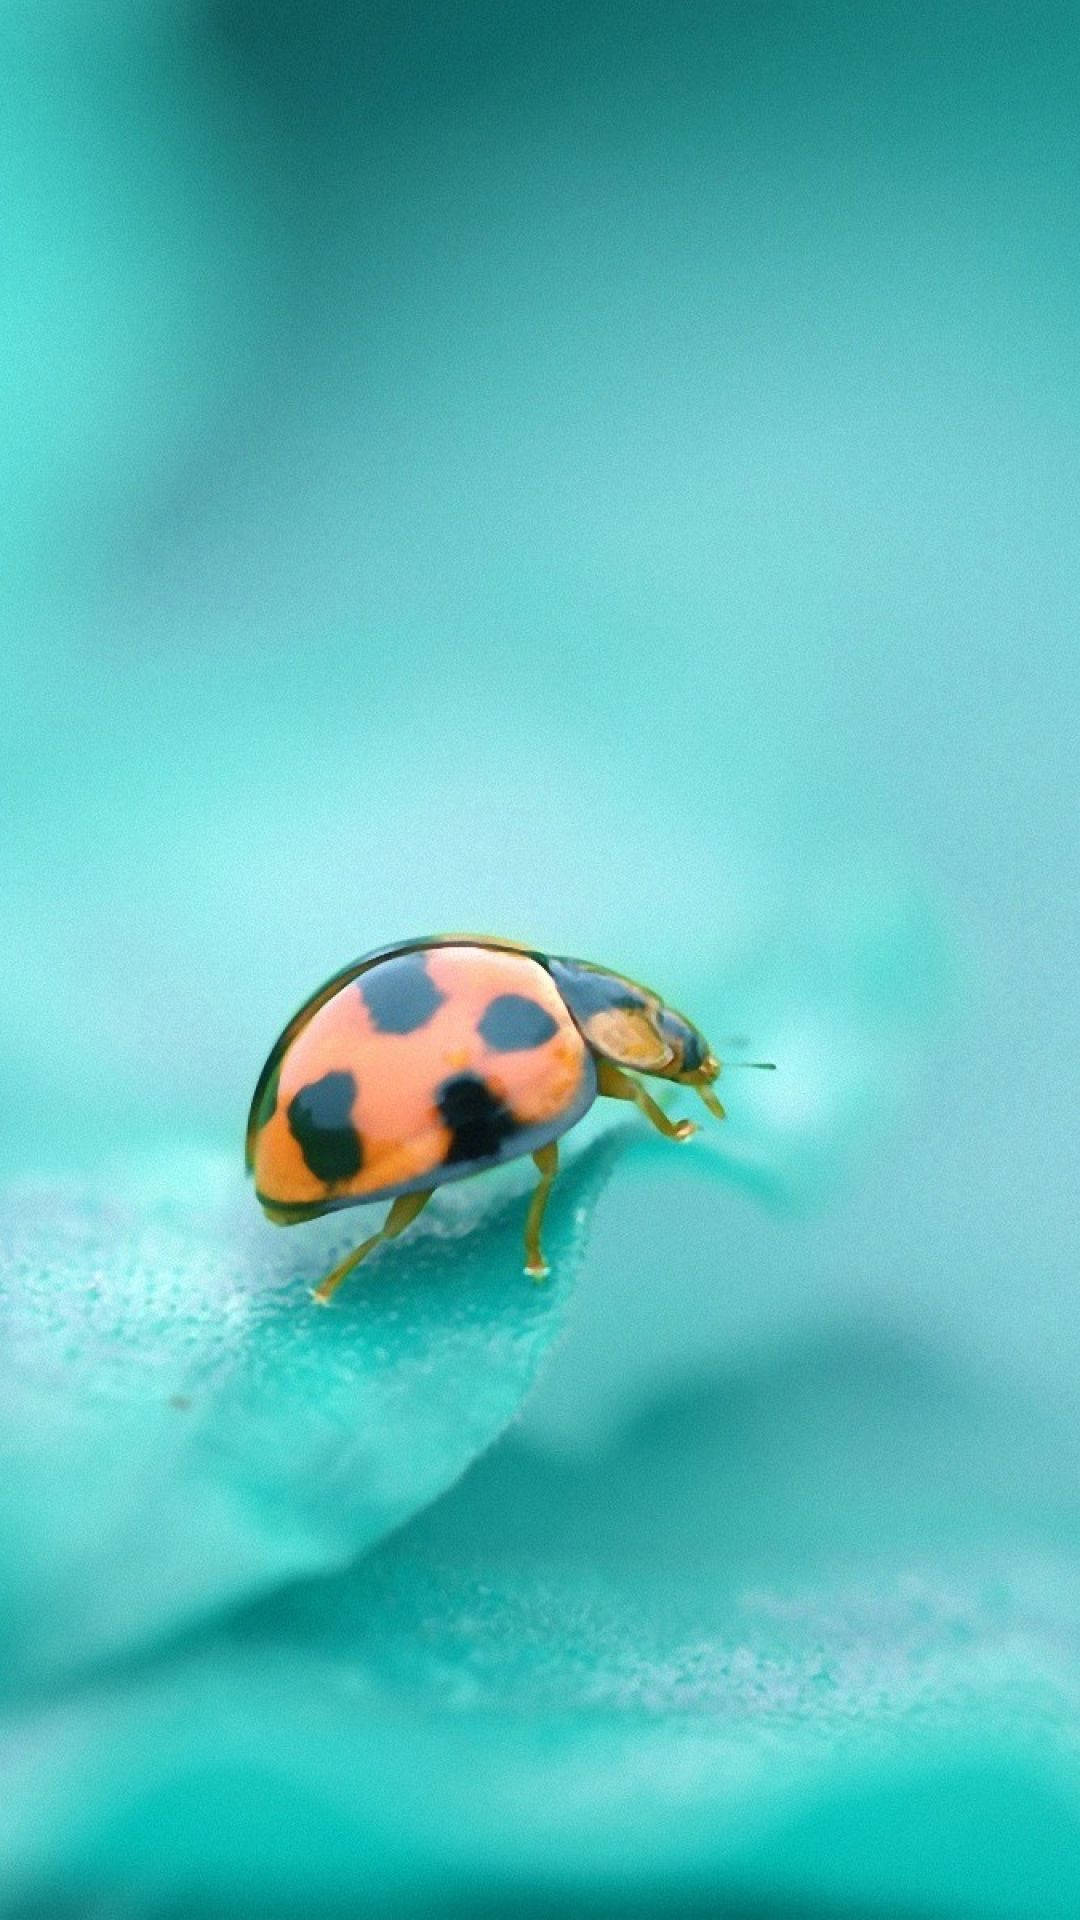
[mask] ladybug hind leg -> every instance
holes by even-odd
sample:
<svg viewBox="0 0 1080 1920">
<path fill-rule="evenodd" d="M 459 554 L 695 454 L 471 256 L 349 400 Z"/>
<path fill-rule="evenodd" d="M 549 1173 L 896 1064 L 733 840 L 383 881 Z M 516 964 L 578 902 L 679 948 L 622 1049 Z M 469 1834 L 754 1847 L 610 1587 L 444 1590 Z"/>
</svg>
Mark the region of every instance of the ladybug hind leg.
<svg viewBox="0 0 1080 1920">
<path fill-rule="evenodd" d="M 599 1093 L 607 1097 L 634 1102 L 659 1132 L 669 1139 L 680 1141 L 688 1139 L 697 1129 L 693 1122 L 686 1120 L 672 1121 L 660 1106 L 638 1082 L 610 1061 L 601 1060 L 597 1062 L 597 1084 Z"/>
<path fill-rule="evenodd" d="M 363 1242 L 322 1280 L 312 1291 L 312 1299 L 320 1305 L 327 1305 L 338 1287 L 351 1271 L 379 1244 L 393 1239 L 415 1220 L 431 1198 L 433 1189 L 400 1194 L 392 1203 L 382 1228 Z"/>
<path fill-rule="evenodd" d="M 558 1143 L 551 1142 L 535 1151 L 532 1156 L 541 1177 L 531 1199 L 525 1225 L 525 1245 L 526 1261 L 524 1272 L 538 1283 L 546 1278 L 550 1270 L 542 1253 L 540 1236 L 544 1212 L 558 1168 Z"/>
</svg>

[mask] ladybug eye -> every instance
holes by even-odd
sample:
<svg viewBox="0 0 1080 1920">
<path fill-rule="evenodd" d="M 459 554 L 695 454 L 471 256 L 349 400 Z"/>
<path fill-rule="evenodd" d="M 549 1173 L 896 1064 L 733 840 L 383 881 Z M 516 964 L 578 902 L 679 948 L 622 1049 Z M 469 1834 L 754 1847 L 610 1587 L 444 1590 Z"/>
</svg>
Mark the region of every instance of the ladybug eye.
<svg viewBox="0 0 1080 1920">
<path fill-rule="evenodd" d="M 665 1009 L 660 1018 L 665 1036 L 680 1055 L 682 1073 L 696 1073 L 703 1065 L 707 1050 L 702 1037 L 683 1017 L 669 1012 Z"/>
</svg>

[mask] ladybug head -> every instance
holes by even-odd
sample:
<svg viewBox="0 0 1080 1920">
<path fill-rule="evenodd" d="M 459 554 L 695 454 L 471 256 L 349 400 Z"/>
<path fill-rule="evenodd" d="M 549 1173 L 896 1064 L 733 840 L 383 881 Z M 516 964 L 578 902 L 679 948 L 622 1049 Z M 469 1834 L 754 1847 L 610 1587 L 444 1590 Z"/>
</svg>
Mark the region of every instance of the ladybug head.
<svg viewBox="0 0 1080 1920">
<path fill-rule="evenodd" d="M 672 1065 L 662 1070 L 665 1076 L 694 1087 L 704 1103 L 718 1118 L 725 1118 L 724 1110 L 711 1088 L 721 1071 L 721 1063 L 713 1053 L 701 1032 L 681 1015 L 661 1005 L 657 1015 L 657 1027 L 677 1057 Z M 740 1061 L 729 1063 L 739 1067 L 773 1070 L 775 1063 L 768 1061 Z"/>
<path fill-rule="evenodd" d="M 683 1015 L 661 1004 L 656 1013 L 656 1023 L 660 1033 L 674 1054 L 674 1059 L 667 1071 L 667 1076 L 689 1084 L 709 1084 L 719 1072 L 719 1064 L 714 1057 L 703 1034 Z"/>
<path fill-rule="evenodd" d="M 707 1091 L 720 1073 L 720 1063 L 713 1054 L 703 1034 L 684 1016 L 662 1005 L 656 1015 L 658 1028 L 674 1055 L 671 1065 L 664 1070 L 664 1076 L 696 1088 L 707 1105 L 721 1117 L 723 1112 L 715 1098 Z"/>
</svg>

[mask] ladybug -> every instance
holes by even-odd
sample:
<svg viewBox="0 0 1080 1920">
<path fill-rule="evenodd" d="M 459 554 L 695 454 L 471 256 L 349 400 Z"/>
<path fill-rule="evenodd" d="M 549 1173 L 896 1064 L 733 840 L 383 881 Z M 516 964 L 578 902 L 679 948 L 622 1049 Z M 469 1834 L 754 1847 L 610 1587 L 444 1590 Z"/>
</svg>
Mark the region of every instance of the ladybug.
<svg viewBox="0 0 1080 1920">
<path fill-rule="evenodd" d="M 500 938 L 458 934 L 419 938 L 373 951 L 334 976 L 295 1013 L 271 1051 L 255 1088 L 247 1127 L 246 1163 L 268 1219 L 286 1226 L 365 1201 L 391 1200 L 386 1222 L 319 1283 L 312 1297 L 325 1304 L 348 1273 L 379 1243 L 394 1238 L 419 1215 L 437 1187 L 529 1153 L 541 1174 L 525 1222 L 526 1274 L 541 1280 L 548 1272 L 541 1250 L 541 1221 L 557 1168 L 557 1140 L 581 1118 L 598 1095 L 634 1102 L 661 1134 L 681 1142 L 696 1130 L 690 1120 L 672 1120 L 626 1068 L 694 1087 L 718 1120 L 725 1112 L 711 1088 L 721 1069 L 700 1031 L 647 988 L 590 962 L 552 956 Z"/>
</svg>

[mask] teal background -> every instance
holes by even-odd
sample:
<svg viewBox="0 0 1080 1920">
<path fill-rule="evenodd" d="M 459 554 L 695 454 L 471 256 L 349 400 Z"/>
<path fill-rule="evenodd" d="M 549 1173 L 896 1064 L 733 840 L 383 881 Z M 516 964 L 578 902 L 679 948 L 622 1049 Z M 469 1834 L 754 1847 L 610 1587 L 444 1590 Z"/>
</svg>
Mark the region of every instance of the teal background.
<svg viewBox="0 0 1080 1920">
<path fill-rule="evenodd" d="M 1021 1914 L 1077 1911 L 1076 1182 L 1078 786 L 1077 16 L 1073 6 L 618 5 L 70 4 L 9 5 L 0 24 L 4 198 L 0 466 L 5 644 L 0 661 L 0 1154 L 8 1189 L 7 1617 L 37 1623 L 8 1673 L 23 1813 L 8 1832 L 21 1897 L 237 1903 L 373 1901 L 440 1911 L 456 1902 L 766 1902 L 768 1912 Z M 603 1191 L 582 1162 L 590 1240 L 556 1225 L 575 1292 L 508 1366 L 521 1297 L 499 1235 L 476 1223 L 477 1341 L 405 1314 L 386 1455 L 422 1430 L 424 1470 L 379 1509 L 412 1525 L 324 1594 L 319 1581 L 375 1536 L 350 1516 L 311 1541 L 302 1482 L 351 1424 L 334 1334 L 279 1335 L 258 1286 L 303 1288 L 338 1236 L 273 1236 L 229 1183 L 251 1086 L 283 1018 L 349 956 L 399 935 L 463 924 L 608 961 L 657 985 L 717 1037 L 745 1035 L 779 1070 L 728 1084 L 729 1126 L 683 1153 L 624 1152 Z M 252 1408 L 299 1450 L 260 1512 L 241 1438 Z M 208 1394 L 194 1454 L 143 1397 L 146 1369 L 171 1392 Z M 319 1590 L 214 1632 L 213 1606 L 266 1591 L 270 1566 Z M 153 1527 L 195 1501 L 183 1606 Z M 208 1753 L 233 1767 L 213 1847 L 198 1812 Z M 404 1300 L 445 1250 L 436 1236 L 383 1266 Z M 90 1792 L 78 1716 L 117 1755 Z M 214 1260 L 229 1279 L 229 1339 L 211 1341 Z M 519 1422 L 458 1488 L 421 1513 L 520 1408 Z M 337 1411 L 320 1433 L 300 1385 L 324 1378 Z M 96 1452 L 136 1468 L 93 1504 Z M 296 1762 L 254 1792 L 250 1756 L 274 1749 Z M 322 1841 L 290 1853 L 298 1794 Z M 375 1819 L 367 1794 L 381 1767 L 402 1784 Z M 155 1657 L 167 1626 L 209 1638 Z M 447 1382 L 446 1425 L 431 1424 L 431 1380 Z M 113 1604 L 138 1559 L 140 1607 Z"/>
</svg>

